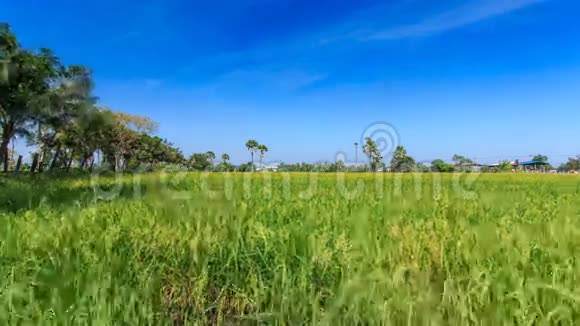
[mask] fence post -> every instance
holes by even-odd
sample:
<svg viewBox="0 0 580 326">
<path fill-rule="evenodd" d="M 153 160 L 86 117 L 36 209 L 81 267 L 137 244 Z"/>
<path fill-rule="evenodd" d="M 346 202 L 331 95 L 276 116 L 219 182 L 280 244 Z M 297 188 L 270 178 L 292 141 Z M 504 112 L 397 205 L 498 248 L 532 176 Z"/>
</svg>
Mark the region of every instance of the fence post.
<svg viewBox="0 0 580 326">
<path fill-rule="evenodd" d="M 36 152 L 33 156 L 32 166 L 31 167 L 30 174 L 34 174 L 38 166 L 39 160 L 39 154 L 37 153 Z"/>
<path fill-rule="evenodd" d="M 19 155 L 17 161 L 14 172 L 16 174 L 18 174 L 20 170 L 22 164 L 23 156 L 21 155 Z"/>
</svg>

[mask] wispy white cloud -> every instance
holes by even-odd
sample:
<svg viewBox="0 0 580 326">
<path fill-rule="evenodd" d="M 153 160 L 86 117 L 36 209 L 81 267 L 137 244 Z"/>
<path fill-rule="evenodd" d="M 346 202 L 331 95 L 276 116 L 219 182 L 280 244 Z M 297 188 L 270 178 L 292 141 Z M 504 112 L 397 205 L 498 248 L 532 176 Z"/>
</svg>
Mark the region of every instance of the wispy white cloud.
<svg viewBox="0 0 580 326">
<path fill-rule="evenodd" d="M 361 40 L 392 40 L 405 38 L 426 36 L 447 31 L 512 12 L 546 0 L 480 0 L 476 1 L 471 1 L 467 4 L 440 14 L 427 18 L 419 23 L 394 27 L 376 32 L 368 33 L 363 36 L 358 35 Z"/>
<path fill-rule="evenodd" d="M 285 68 L 282 69 L 273 67 L 262 66 L 248 69 L 237 69 L 222 75 L 213 82 L 213 87 L 215 91 L 221 90 L 224 91 L 240 91 L 240 92 L 261 90 L 270 93 L 284 93 L 293 92 L 311 85 L 327 77 L 323 74 L 318 74 L 309 72 L 301 69 Z"/>
</svg>

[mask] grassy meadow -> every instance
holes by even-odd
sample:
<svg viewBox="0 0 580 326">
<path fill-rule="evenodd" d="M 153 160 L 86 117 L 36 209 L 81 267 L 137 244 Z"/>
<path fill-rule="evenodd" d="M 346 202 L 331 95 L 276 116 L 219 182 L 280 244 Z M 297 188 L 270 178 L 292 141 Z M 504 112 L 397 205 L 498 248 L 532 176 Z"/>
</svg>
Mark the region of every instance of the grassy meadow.
<svg viewBox="0 0 580 326">
<path fill-rule="evenodd" d="M 121 325 L 175 324 L 180 325 L 230 324 L 411 325 L 578 325 L 580 320 L 580 177 L 571 175 L 457 174 L 387 174 L 184 173 L 91 178 L 0 177 L 0 324 Z"/>
</svg>

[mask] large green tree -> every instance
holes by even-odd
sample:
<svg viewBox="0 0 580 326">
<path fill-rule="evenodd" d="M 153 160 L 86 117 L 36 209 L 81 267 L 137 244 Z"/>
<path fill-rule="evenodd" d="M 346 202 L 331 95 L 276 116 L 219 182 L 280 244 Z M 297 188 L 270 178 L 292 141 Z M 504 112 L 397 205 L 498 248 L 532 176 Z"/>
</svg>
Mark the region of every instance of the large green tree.
<svg viewBox="0 0 580 326">
<path fill-rule="evenodd" d="M 0 125 L 2 132 L 0 143 L 0 162 L 3 162 L 5 172 L 8 168 L 8 146 L 11 139 L 16 135 L 25 135 L 29 133 L 29 125 L 32 121 L 51 90 L 51 81 L 58 75 L 58 60 L 50 50 L 45 49 L 35 52 L 23 49 L 18 42 L 9 25 L 3 24 L 0 28 L 0 39 L 3 67 L 3 77 L 0 83 Z"/>
</svg>

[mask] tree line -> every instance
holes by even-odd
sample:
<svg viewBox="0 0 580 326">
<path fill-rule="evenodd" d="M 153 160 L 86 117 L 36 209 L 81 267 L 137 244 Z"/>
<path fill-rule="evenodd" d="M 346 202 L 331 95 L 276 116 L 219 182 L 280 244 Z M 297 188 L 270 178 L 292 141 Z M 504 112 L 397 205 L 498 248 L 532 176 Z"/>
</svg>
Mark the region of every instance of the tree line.
<svg viewBox="0 0 580 326">
<path fill-rule="evenodd" d="M 368 158 L 368 164 L 358 164 L 358 163 L 347 165 L 344 161 L 340 160 L 333 163 L 328 162 L 287 164 L 281 163 L 278 167 L 278 171 L 285 172 L 371 172 L 375 171 L 404 172 L 433 172 L 438 173 L 467 172 L 482 172 L 486 173 L 503 172 L 509 172 L 515 170 L 523 170 L 523 168 L 514 166 L 512 162 L 508 160 L 502 161 L 492 166 L 481 165 L 477 162 L 463 155 L 455 154 L 451 159 L 451 164 L 442 159 L 435 159 L 428 163 L 418 162 L 408 154 L 404 146 L 397 146 L 390 161 L 388 167 L 382 160 L 382 155 L 378 152 L 376 144 L 368 138 L 363 146 L 363 152 Z M 580 171 L 580 154 L 575 158 L 569 158 L 568 162 L 563 164 L 557 168 L 551 166 L 548 162 L 548 157 L 544 155 L 539 154 L 532 157 L 531 161 L 539 162 L 545 171 L 554 170 L 561 172 Z M 355 151 L 360 144 L 355 143 Z M 515 163 L 519 163 L 516 159 Z"/>
<path fill-rule="evenodd" d="M 232 171 L 237 168 L 230 163 L 230 154 L 223 153 L 218 163 L 214 152 L 193 153 L 186 159 L 181 151 L 167 140 L 154 135 L 158 125 L 148 117 L 112 110 L 100 105 L 94 93 L 94 83 L 92 71 L 83 65 L 64 65 L 51 49 L 45 48 L 37 50 L 23 48 L 9 24 L 0 24 L 0 164 L 4 173 L 11 169 L 17 172 L 25 169 L 31 172 L 84 170 L 91 171 L 96 167 L 118 172 L 131 171 L 150 171 L 169 167 L 179 170 L 199 170 Z M 259 153 L 261 166 L 268 147 L 251 139 L 246 145 L 252 156 L 252 162 L 241 168 L 254 171 L 254 153 Z M 14 146 L 16 139 L 23 140 L 27 146 L 35 149 L 30 160 L 24 162 L 21 154 L 16 160 Z"/>
<path fill-rule="evenodd" d="M 106 162 L 113 171 L 121 171 L 139 166 L 148 168 L 159 163 L 182 163 L 186 161 L 181 151 L 166 140 L 153 135 L 157 127 L 156 123 L 147 117 L 120 112 L 103 107 L 98 104 L 98 98 L 93 94 L 94 84 L 91 70 L 83 65 L 64 65 L 51 49 L 44 48 L 37 50 L 26 49 L 20 43 L 8 24 L 2 24 L 0 28 L 0 125 L 2 132 L 0 142 L 0 163 L 6 173 L 11 166 L 18 172 L 22 167 L 22 155 L 14 162 L 14 143 L 18 137 L 28 145 L 36 149 L 27 165 L 31 172 L 54 171 L 70 171 L 73 166 L 78 169 L 92 170 L 96 163 Z M 95 158 L 100 156 L 102 162 L 95 162 Z"/>
</svg>

